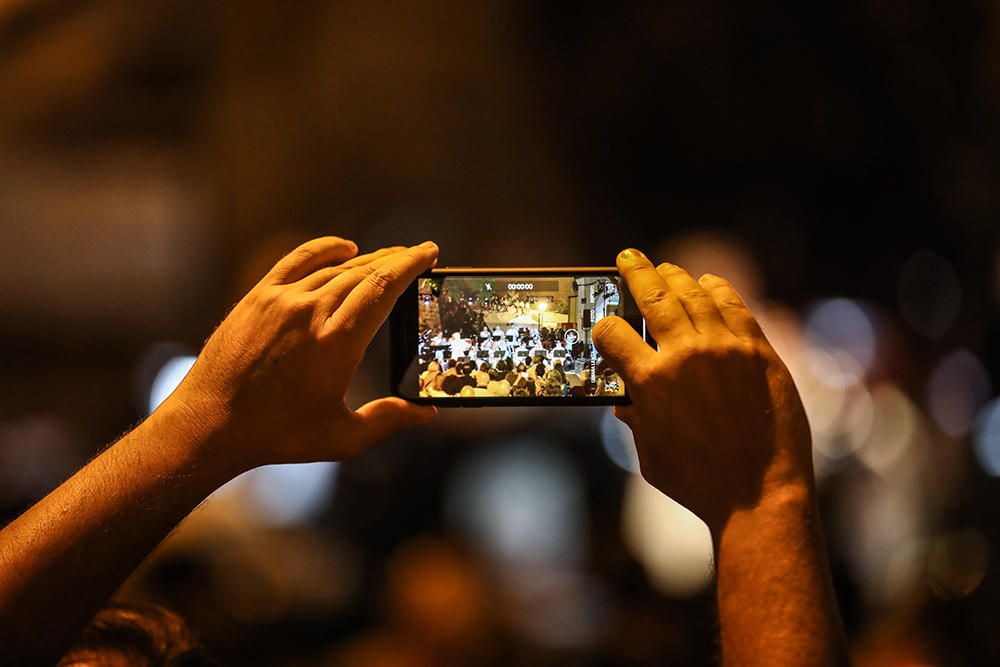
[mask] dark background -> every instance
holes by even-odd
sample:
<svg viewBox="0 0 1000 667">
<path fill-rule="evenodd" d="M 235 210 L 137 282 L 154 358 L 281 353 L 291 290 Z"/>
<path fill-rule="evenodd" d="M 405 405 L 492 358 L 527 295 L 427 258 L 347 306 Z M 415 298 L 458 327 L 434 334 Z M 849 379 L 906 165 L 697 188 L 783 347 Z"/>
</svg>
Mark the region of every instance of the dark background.
<svg viewBox="0 0 1000 667">
<path fill-rule="evenodd" d="M 168 358 L 194 353 L 234 301 L 283 253 L 314 234 L 342 234 L 366 248 L 435 239 L 445 265 L 608 265 L 622 247 L 734 278 L 793 367 L 816 432 L 817 469 L 837 590 L 858 664 L 992 664 L 1000 653 L 990 620 L 1000 604 L 998 488 L 1000 419 L 990 379 L 1000 377 L 997 335 L 1000 300 L 1000 6 L 984 1 L 523 3 L 86 1 L 15 0 L 0 7 L 0 506 L 10 519 L 146 414 L 152 380 Z M 604 454 L 616 447 L 603 410 L 488 411 L 456 415 L 337 467 L 333 483 L 306 514 L 263 522 L 244 490 L 208 504 L 165 545 L 127 588 L 175 607 L 228 664 L 527 664 L 706 664 L 714 655 L 711 589 L 669 590 L 627 536 L 628 497 L 639 483 Z M 543 543 L 503 551 L 496 525 L 523 527 L 524 502 L 540 516 L 574 517 L 579 529 L 547 552 Z M 515 471 L 482 506 L 508 519 L 457 518 L 450 495 L 479 466 Z M 356 401 L 385 392 L 385 340 L 379 338 L 357 381 Z M 293 484 L 261 502 L 281 505 L 298 492 Z M 816 369 L 856 369 L 849 382 Z"/>
</svg>

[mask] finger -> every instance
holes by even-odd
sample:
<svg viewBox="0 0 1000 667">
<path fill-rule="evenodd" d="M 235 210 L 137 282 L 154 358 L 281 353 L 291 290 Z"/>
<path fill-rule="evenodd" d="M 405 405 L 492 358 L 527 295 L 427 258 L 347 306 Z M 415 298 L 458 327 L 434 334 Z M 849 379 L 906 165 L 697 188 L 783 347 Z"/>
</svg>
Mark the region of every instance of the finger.
<svg viewBox="0 0 1000 667">
<path fill-rule="evenodd" d="M 342 262 L 354 256 L 357 252 L 357 245 L 352 241 L 333 236 L 327 236 L 310 240 L 301 245 L 281 259 L 271 270 L 265 278 L 270 282 L 276 284 L 285 284 L 294 282 L 309 274 L 314 270 L 332 262 Z"/>
<path fill-rule="evenodd" d="M 397 432 L 416 425 L 425 424 L 434 420 L 438 412 L 436 407 L 411 403 L 397 397 L 387 397 L 374 400 L 360 407 L 354 414 L 356 429 L 362 450 L 369 447 Z"/>
<path fill-rule="evenodd" d="M 672 292 L 676 294 L 694 326 L 698 331 L 703 333 L 715 330 L 725 329 L 725 325 L 713 299 L 693 277 L 683 268 L 665 261 L 657 267 L 657 273 L 661 276 Z"/>
<path fill-rule="evenodd" d="M 315 291 L 318 298 L 318 311 L 328 317 L 332 316 L 335 312 L 345 301 L 352 291 L 364 281 L 374 274 L 378 276 L 389 264 L 393 258 L 410 249 L 403 248 L 396 252 L 391 252 L 369 262 L 355 266 L 343 272 Z"/>
<path fill-rule="evenodd" d="M 754 316 L 738 293 L 726 279 L 710 274 L 704 274 L 698 281 L 714 301 L 719 312 L 726 326 L 738 337 L 764 339 L 764 334 Z"/>
<path fill-rule="evenodd" d="M 656 353 L 625 320 L 616 316 L 607 316 L 600 319 L 595 325 L 592 332 L 592 340 L 598 351 L 611 367 L 615 371 L 624 378 L 627 387 L 635 376 L 634 372 L 637 367 L 647 361 L 649 356 Z"/>
<path fill-rule="evenodd" d="M 620 273 L 625 280 L 652 334 L 661 345 L 665 344 L 668 337 L 673 333 L 693 331 L 693 327 L 677 295 L 672 292 L 647 257 L 638 250 L 629 248 L 618 254 L 617 265 Z"/>
<path fill-rule="evenodd" d="M 337 324 L 353 334 L 358 346 L 366 346 L 389 314 L 396 300 L 409 284 L 421 274 L 435 265 L 438 255 L 438 247 L 429 241 L 388 256 L 377 262 L 355 270 L 371 269 L 364 278 L 347 295 L 331 317 Z"/>
<path fill-rule="evenodd" d="M 312 291 L 320 288 L 342 273 L 352 268 L 365 265 L 392 253 L 403 250 L 406 246 L 392 246 L 354 257 L 335 266 L 321 268 L 306 276 L 295 283 L 295 287 L 303 291 Z"/>
</svg>

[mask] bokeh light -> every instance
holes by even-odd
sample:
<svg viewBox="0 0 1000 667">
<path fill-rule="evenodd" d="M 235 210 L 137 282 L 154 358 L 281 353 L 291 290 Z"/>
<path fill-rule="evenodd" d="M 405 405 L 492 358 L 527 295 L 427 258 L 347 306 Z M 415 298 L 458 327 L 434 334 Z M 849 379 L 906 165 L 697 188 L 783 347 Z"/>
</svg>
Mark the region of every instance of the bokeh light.
<svg viewBox="0 0 1000 667">
<path fill-rule="evenodd" d="M 638 456 L 633 435 L 631 429 L 616 417 L 611 409 L 604 410 L 600 419 L 600 430 L 602 446 L 610 461 L 625 471 L 632 473 L 639 473 L 639 467 Z"/>
<path fill-rule="evenodd" d="M 81 463 L 81 436 L 74 424 L 53 414 L 34 414 L 0 422 L 0 500 L 19 503 L 42 496 L 68 477 Z"/>
<path fill-rule="evenodd" d="M 174 391 L 190 370 L 196 360 L 196 356 L 178 356 L 169 359 L 164 363 L 154 377 L 149 390 L 148 410 L 150 414 Z"/>
<path fill-rule="evenodd" d="M 983 469 L 992 476 L 1000 476 L 1000 398 L 994 398 L 981 409 L 976 419 L 974 438 L 974 449 L 978 460 Z"/>
<path fill-rule="evenodd" d="M 858 451 L 858 457 L 872 470 L 879 473 L 886 473 L 897 464 L 903 455 L 912 455 L 913 449 L 926 443 L 926 434 L 922 416 L 909 397 L 896 386 L 888 383 L 883 383 L 871 388 L 871 400 L 873 404 L 873 422 L 868 436 Z"/>
<path fill-rule="evenodd" d="M 926 395 L 927 408 L 930 416 L 941 431 L 952 437 L 961 437 L 967 433 L 977 412 L 989 398 L 990 386 L 989 375 L 978 358 L 966 349 L 959 349 L 945 356 L 934 368 L 928 381 Z"/>
<path fill-rule="evenodd" d="M 664 594 L 674 597 L 687 597 L 703 591 L 711 581 L 713 569 L 713 551 L 710 531 L 705 523 L 689 510 L 659 491 L 638 475 L 629 477 L 623 505 L 622 528 L 625 544 L 644 566 L 652 584 Z"/>
<path fill-rule="evenodd" d="M 932 540 L 927 557 L 927 567 L 928 585 L 935 596 L 942 599 L 956 599 L 968 595 L 978 587 L 986 574 L 989 558 L 989 548 L 987 540 L 980 531 L 973 529 L 963 529 L 939 536 Z"/>
<path fill-rule="evenodd" d="M 806 343 L 809 347 L 826 351 L 821 355 L 813 354 L 806 357 L 806 363 L 820 380 L 833 387 L 844 388 L 859 382 L 872 365 L 877 351 L 876 328 L 872 318 L 866 308 L 857 302 L 843 297 L 818 302 L 807 309 L 804 326 Z"/>
<path fill-rule="evenodd" d="M 335 487 L 339 463 L 333 462 L 317 462 L 313 463 L 270 465 L 254 469 L 231 481 L 213 494 L 212 498 L 226 498 L 230 500 L 237 500 L 251 519 L 264 525 L 281 525 L 305 522 L 315 518 L 329 504 Z"/>
<path fill-rule="evenodd" d="M 508 565 L 570 567 L 581 561 L 586 551 L 586 534 L 582 482 L 572 463 L 566 456 L 543 441 L 532 439 L 519 439 L 511 442 L 484 448 L 456 471 L 448 492 L 446 512 L 456 528 L 490 557 Z"/>
</svg>

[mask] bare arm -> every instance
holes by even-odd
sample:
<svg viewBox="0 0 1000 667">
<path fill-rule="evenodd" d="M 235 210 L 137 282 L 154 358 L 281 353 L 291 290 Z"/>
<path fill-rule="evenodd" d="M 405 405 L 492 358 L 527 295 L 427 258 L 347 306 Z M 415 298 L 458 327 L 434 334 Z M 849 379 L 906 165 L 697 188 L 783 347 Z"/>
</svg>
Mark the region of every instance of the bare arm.
<svg viewBox="0 0 1000 667">
<path fill-rule="evenodd" d="M 594 342 L 627 383 L 634 405 L 616 408 L 616 414 L 630 426 L 635 436 L 642 474 L 652 484 L 700 516 L 709 525 L 715 546 L 723 664 L 728 665 L 846 665 L 846 651 L 822 541 L 812 472 L 809 427 L 792 379 L 735 290 L 723 279 L 707 275 L 696 281 L 679 267 L 666 263 L 656 267 L 640 252 L 628 249 L 619 255 L 618 267 L 660 348 L 654 352 L 623 319 L 606 317 L 595 327 Z"/>
<path fill-rule="evenodd" d="M 211 448 L 213 439 L 192 428 L 192 420 L 171 406 L 166 406 L 0 532 L 0 663 L 22 665 L 53 665 L 68 649 L 76 635 L 143 559 L 199 502 L 233 475 L 224 466 L 211 463 L 199 452 Z"/>
<path fill-rule="evenodd" d="M 152 416 L 0 532 L 0 665 L 53 665 L 65 653 L 84 626 L 148 554 L 206 496 L 240 472 L 269 463 L 339 460 L 356 454 L 397 429 L 431 420 L 436 411 L 393 398 L 377 399 L 353 412 L 343 403 L 347 387 L 367 345 L 406 285 L 436 262 L 437 247 L 391 248 L 355 258 L 355 244 L 331 236 L 308 242 L 282 260 L 234 309 L 210 339 L 188 377 Z"/>
</svg>

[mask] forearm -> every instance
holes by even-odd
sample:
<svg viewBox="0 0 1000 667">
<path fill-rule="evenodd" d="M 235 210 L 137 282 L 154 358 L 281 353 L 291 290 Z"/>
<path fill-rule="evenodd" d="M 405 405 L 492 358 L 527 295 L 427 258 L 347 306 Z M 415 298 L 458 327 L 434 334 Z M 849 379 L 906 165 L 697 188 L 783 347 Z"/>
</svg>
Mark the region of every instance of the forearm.
<svg viewBox="0 0 1000 667">
<path fill-rule="evenodd" d="M 151 551 L 200 502 L 231 475 L 222 465 L 209 465 L 205 450 L 212 445 L 212 434 L 184 407 L 168 404 L 0 532 L 0 664 L 52 665 L 63 655 L 83 627 Z"/>
<path fill-rule="evenodd" d="M 814 495 L 810 483 L 783 486 L 769 493 L 756 507 L 735 512 L 716 537 L 718 597 L 723 665 L 797 665 L 829 666 L 849 664 L 827 563 Z"/>
</svg>

